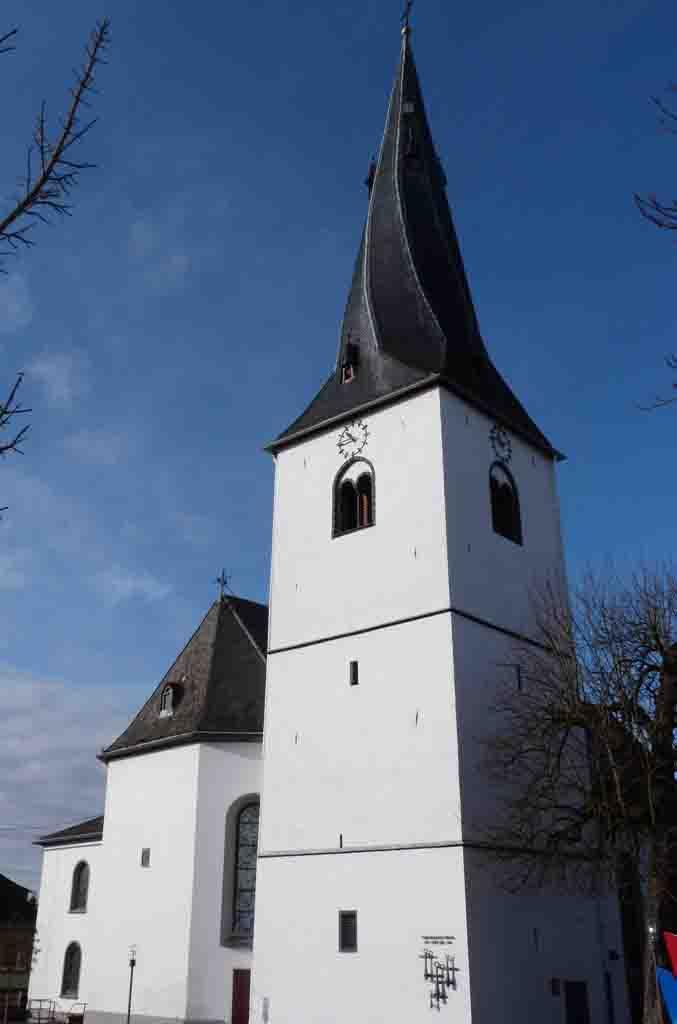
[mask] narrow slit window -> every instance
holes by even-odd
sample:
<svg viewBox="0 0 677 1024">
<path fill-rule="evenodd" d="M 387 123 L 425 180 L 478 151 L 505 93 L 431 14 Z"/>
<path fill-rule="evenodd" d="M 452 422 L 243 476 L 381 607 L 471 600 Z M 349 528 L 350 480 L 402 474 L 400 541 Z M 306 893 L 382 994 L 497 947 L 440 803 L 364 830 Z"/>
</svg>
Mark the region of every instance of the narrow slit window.
<svg viewBox="0 0 677 1024">
<path fill-rule="evenodd" d="M 352 910 L 350 911 L 339 911 L 339 952 L 357 952 L 357 911 Z"/>
<path fill-rule="evenodd" d="M 359 683 L 359 669 L 357 661 L 351 661 L 349 668 L 349 680 L 350 686 L 357 686 Z"/>
<path fill-rule="evenodd" d="M 150 848 L 143 848 L 141 852 L 141 867 L 150 867 Z"/>
</svg>

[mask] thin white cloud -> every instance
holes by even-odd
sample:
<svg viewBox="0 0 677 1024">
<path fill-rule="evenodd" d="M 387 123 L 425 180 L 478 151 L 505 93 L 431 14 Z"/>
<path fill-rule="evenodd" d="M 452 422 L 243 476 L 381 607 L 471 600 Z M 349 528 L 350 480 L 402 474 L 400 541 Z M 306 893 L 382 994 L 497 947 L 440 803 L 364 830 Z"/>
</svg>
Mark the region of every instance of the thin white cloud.
<svg viewBox="0 0 677 1024">
<path fill-rule="evenodd" d="M 114 606 L 129 600 L 136 599 L 152 602 L 165 599 L 171 592 L 171 586 L 144 572 L 137 573 L 118 567 L 112 567 L 97 574 L 94 579 L 95 585 L 109 603 Z"/>
<path fill-rule="evenodd" d="M 24 588 L 29 580 L 28 570 L 31 560 L 31 553 L 23 548 L 13 552 L 0 554 L 0 590 L 19 590 Z"/>
<path fill-rule="evenodd" d="M 26 277 L 22 274 L 14 272 L 0 279 L 0 333 L 7 334 L 13 333 L 27 326 L 32 320 L 34 311 Z"/>
<path fill-rule="evenodd" d="M 46 351 L 37 357 L 28 367 L 28 373 L 43 386 L 49 404 L 56 408 L 68 408 L 72 405 L 74 398 L 85 389 L 85 377 L 82 359 L 78 354 L 71 352 L 54 352 Z"/>
<path fill-rule="evenodd" d="M 131 225 L 129 242 L 130 256 L 141 272 L 146 284 L 154 290 L 163 294 L 174 291 L 181 286 L 190 269 L 191 259 L 182 231 L 182 217 L 170 216 L 164 218 L 147 215 L 136 220 Z"/>
<path fill-rule="evenodd" d="M 112 466 L 117 464 L 125 458 L 129 450 L 129 440 L 124 434 L 84 429 L 64 439 L 64 446 L 76 457 L 82 462 L 104 466 Z"/>
<path fill-rule="evenodd" d="M 0 665 L 0 685 L 3 695 L 3 713 L 0 719 L 0 860 L 3 872 L 35 890 L 39 883 L 40 852 L 30 844 L 36 836 L 103 813 L 104 773 L 95 755 L 126 727 L 135 705 L 131 689 L 124 692 L 70 685 L 63 681 L 34 677 L 8 665 Z"/>
</svg>

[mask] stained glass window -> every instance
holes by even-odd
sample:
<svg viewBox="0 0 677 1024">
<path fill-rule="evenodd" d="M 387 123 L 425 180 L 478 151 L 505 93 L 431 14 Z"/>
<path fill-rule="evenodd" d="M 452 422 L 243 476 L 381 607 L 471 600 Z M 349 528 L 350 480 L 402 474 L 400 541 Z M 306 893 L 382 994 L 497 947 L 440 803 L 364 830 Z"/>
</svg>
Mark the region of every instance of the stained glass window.
<svg viewBox="0 0 677 1024">
<path fill-rule="evenodd" d="M 237 824 L 234 903 L 233 912 L 233 937 L 250 941 L 253 935 L 254 923 L 256 877 L 256 864 L 258 840 L 259 804 L 249 804 L 240 811 Z"/>
</svg>

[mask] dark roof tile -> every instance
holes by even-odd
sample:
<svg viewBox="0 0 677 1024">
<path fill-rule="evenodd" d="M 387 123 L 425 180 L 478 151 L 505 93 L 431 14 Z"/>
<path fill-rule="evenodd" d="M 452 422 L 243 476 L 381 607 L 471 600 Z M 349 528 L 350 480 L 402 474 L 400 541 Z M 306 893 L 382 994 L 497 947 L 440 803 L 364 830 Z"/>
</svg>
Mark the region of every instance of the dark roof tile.
<svg viewBox="0 0 677 1024">
<path fill-rule="evenodd" d="M 265 606 L 232 595 L 216 601 L 149 699 L 126 729 L 100 756 L 104 761 L 164 745 L 211 738 L 259 738 L 263 729 L 263 715 L 268 612 Z M 169 684 L 173 689 L 173 707 L 171 716 L 160 717 L 161 694 Z"/>
</svg>

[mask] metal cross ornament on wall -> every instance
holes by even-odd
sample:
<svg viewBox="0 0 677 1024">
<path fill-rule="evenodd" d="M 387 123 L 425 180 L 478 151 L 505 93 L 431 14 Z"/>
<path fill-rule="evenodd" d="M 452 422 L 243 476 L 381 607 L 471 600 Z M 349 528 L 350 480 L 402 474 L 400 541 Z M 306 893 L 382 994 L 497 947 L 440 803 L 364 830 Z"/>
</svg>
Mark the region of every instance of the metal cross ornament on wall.
<svg viewBox="0 0 677 1024">
<path fill-rule="evenodd" d="M 457 987 L 456 976 L 459 970 L 455 963 L 455 957 L 448 953 L 440 953 L 429 947 L 440 946 L 449 946 L 454 940 L 454 936 L 422 936 L 424 948 L 418 959 L 424 960 L 424 980 L 432 985 L 429 992 L 430 1002 L 430 1009 L 439 1009 L 448 1002 L 448 990 L 456 991 Z"/>
</svg>

